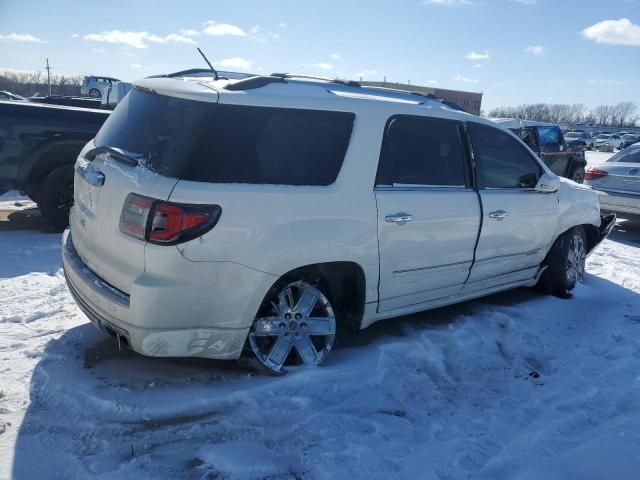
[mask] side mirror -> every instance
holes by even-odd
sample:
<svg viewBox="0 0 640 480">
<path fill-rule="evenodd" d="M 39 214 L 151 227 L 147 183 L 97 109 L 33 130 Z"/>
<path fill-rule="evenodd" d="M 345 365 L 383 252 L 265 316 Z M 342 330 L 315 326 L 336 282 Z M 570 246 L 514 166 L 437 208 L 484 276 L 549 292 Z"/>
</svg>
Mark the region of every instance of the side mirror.
<svg viewBox="0 0 640 480">
<path fill-rule="evenodd" d="M 544 173 L 539 180 L 535 186 L 535 190 L 542 193 L 551 193 L 555 192 L 559 189 L 560 185 L 560 179 L 555 175 Z"/>
</svg>

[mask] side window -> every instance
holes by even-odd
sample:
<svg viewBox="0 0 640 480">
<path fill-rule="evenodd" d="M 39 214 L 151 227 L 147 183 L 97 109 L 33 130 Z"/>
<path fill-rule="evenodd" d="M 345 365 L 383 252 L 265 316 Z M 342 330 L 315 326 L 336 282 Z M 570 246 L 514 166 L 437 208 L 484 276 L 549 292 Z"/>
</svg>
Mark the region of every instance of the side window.
<svg viewBox="0 0 640 480">
<path fill-rule="evenodd" d="M 460 135 L 459 125 L 456 121 L 426 117 L 399 115 L 391 118 L 387 124 L 383 140 L 376 185 L 458 186 L 465 186 L 466 154 Z"/>
<path fill-rule="evenodd" d="M 542 173 L 542 168 L 527 149 L 507 134 L 496 128 L 474 123 L 468 123 L 468 129 L 471 136 L 478 174 L 480 186 L 486 188 L 534 188 Z"/>
</svg>

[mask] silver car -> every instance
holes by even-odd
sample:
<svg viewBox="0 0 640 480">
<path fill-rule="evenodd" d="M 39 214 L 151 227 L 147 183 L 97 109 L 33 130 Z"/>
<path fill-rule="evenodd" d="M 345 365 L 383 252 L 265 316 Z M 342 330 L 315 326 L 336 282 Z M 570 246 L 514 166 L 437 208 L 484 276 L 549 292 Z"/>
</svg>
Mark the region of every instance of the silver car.
<svg viewBox="0 0 640 480">
<path fill-rule="evenodd" d="M 640 221 L 640 144 L 635 144 L 617 153 L 604 163 L 588 168 L 585 175 L 585 184 L 593 185 L 593 188 L 601 192 L 600 203 L 602 210 L 616 213 L 623 217 Z"/>
<path fill-rule="evenodd" d="M 101 98 L 105 92 L 105 91 L 111 84 L 121 81 L 111 77 L 85 76 L 81 88 L 81 94 L 90 96 L 96 98 Z"/>
</svg>

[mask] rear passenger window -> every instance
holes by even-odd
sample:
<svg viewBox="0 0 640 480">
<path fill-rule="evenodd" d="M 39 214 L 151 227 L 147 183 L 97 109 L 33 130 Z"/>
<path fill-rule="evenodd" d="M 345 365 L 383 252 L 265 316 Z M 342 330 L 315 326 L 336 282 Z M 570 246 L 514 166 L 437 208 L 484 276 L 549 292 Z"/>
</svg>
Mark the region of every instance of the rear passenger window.
<svg viewBox="0 0 640 480">
<path fill-rule="evenodd" d="M 449 120 L 426 117 L 397 115 L 391 118 L 387 125 L 383 141 L 376 185 L 415 186 L 465 186 L 466 154 L 461 140 L 458 122 Z"/>
<path fill-rule="evenodd" d="M 480 186 L 486 188 L 534 188 L 542 173 L 542 169 L 527 149 L 516 140 L 506 133 L 496 128 L 469 122 L 468 127 L 473 146 Z"/>
<path fill-rule="evenodd" d="M 216 105 L 207 126 L 195 145 L 182 178 L 189 180 L 218 183 L 237 183 L 327 186 L 335 181 L 342 165 L 352 132 L 354 117 L 353 113 L 308 110 Z"/>
</svg>

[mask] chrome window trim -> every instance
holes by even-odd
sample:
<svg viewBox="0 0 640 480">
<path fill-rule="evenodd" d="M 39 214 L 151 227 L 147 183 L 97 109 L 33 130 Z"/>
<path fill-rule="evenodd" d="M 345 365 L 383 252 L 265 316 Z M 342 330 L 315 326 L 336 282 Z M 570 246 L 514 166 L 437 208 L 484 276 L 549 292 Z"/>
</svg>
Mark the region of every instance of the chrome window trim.
<svg viewBox="0 0 640 480">
<path fill-rule="evenodd" d="M 429 185 L 417 186 L 404 186 L 382 185 L 374 186 L 374 191 L 379 192 L 394 192 L 392 191 L 401 192 L 411 191 L 420 192 L 418 191 L 427 192 L 459 192 L 466 191 L 471 192 L 475 191 L 470 187 L 462 186 L 433 186 Z"/>
</svg>

